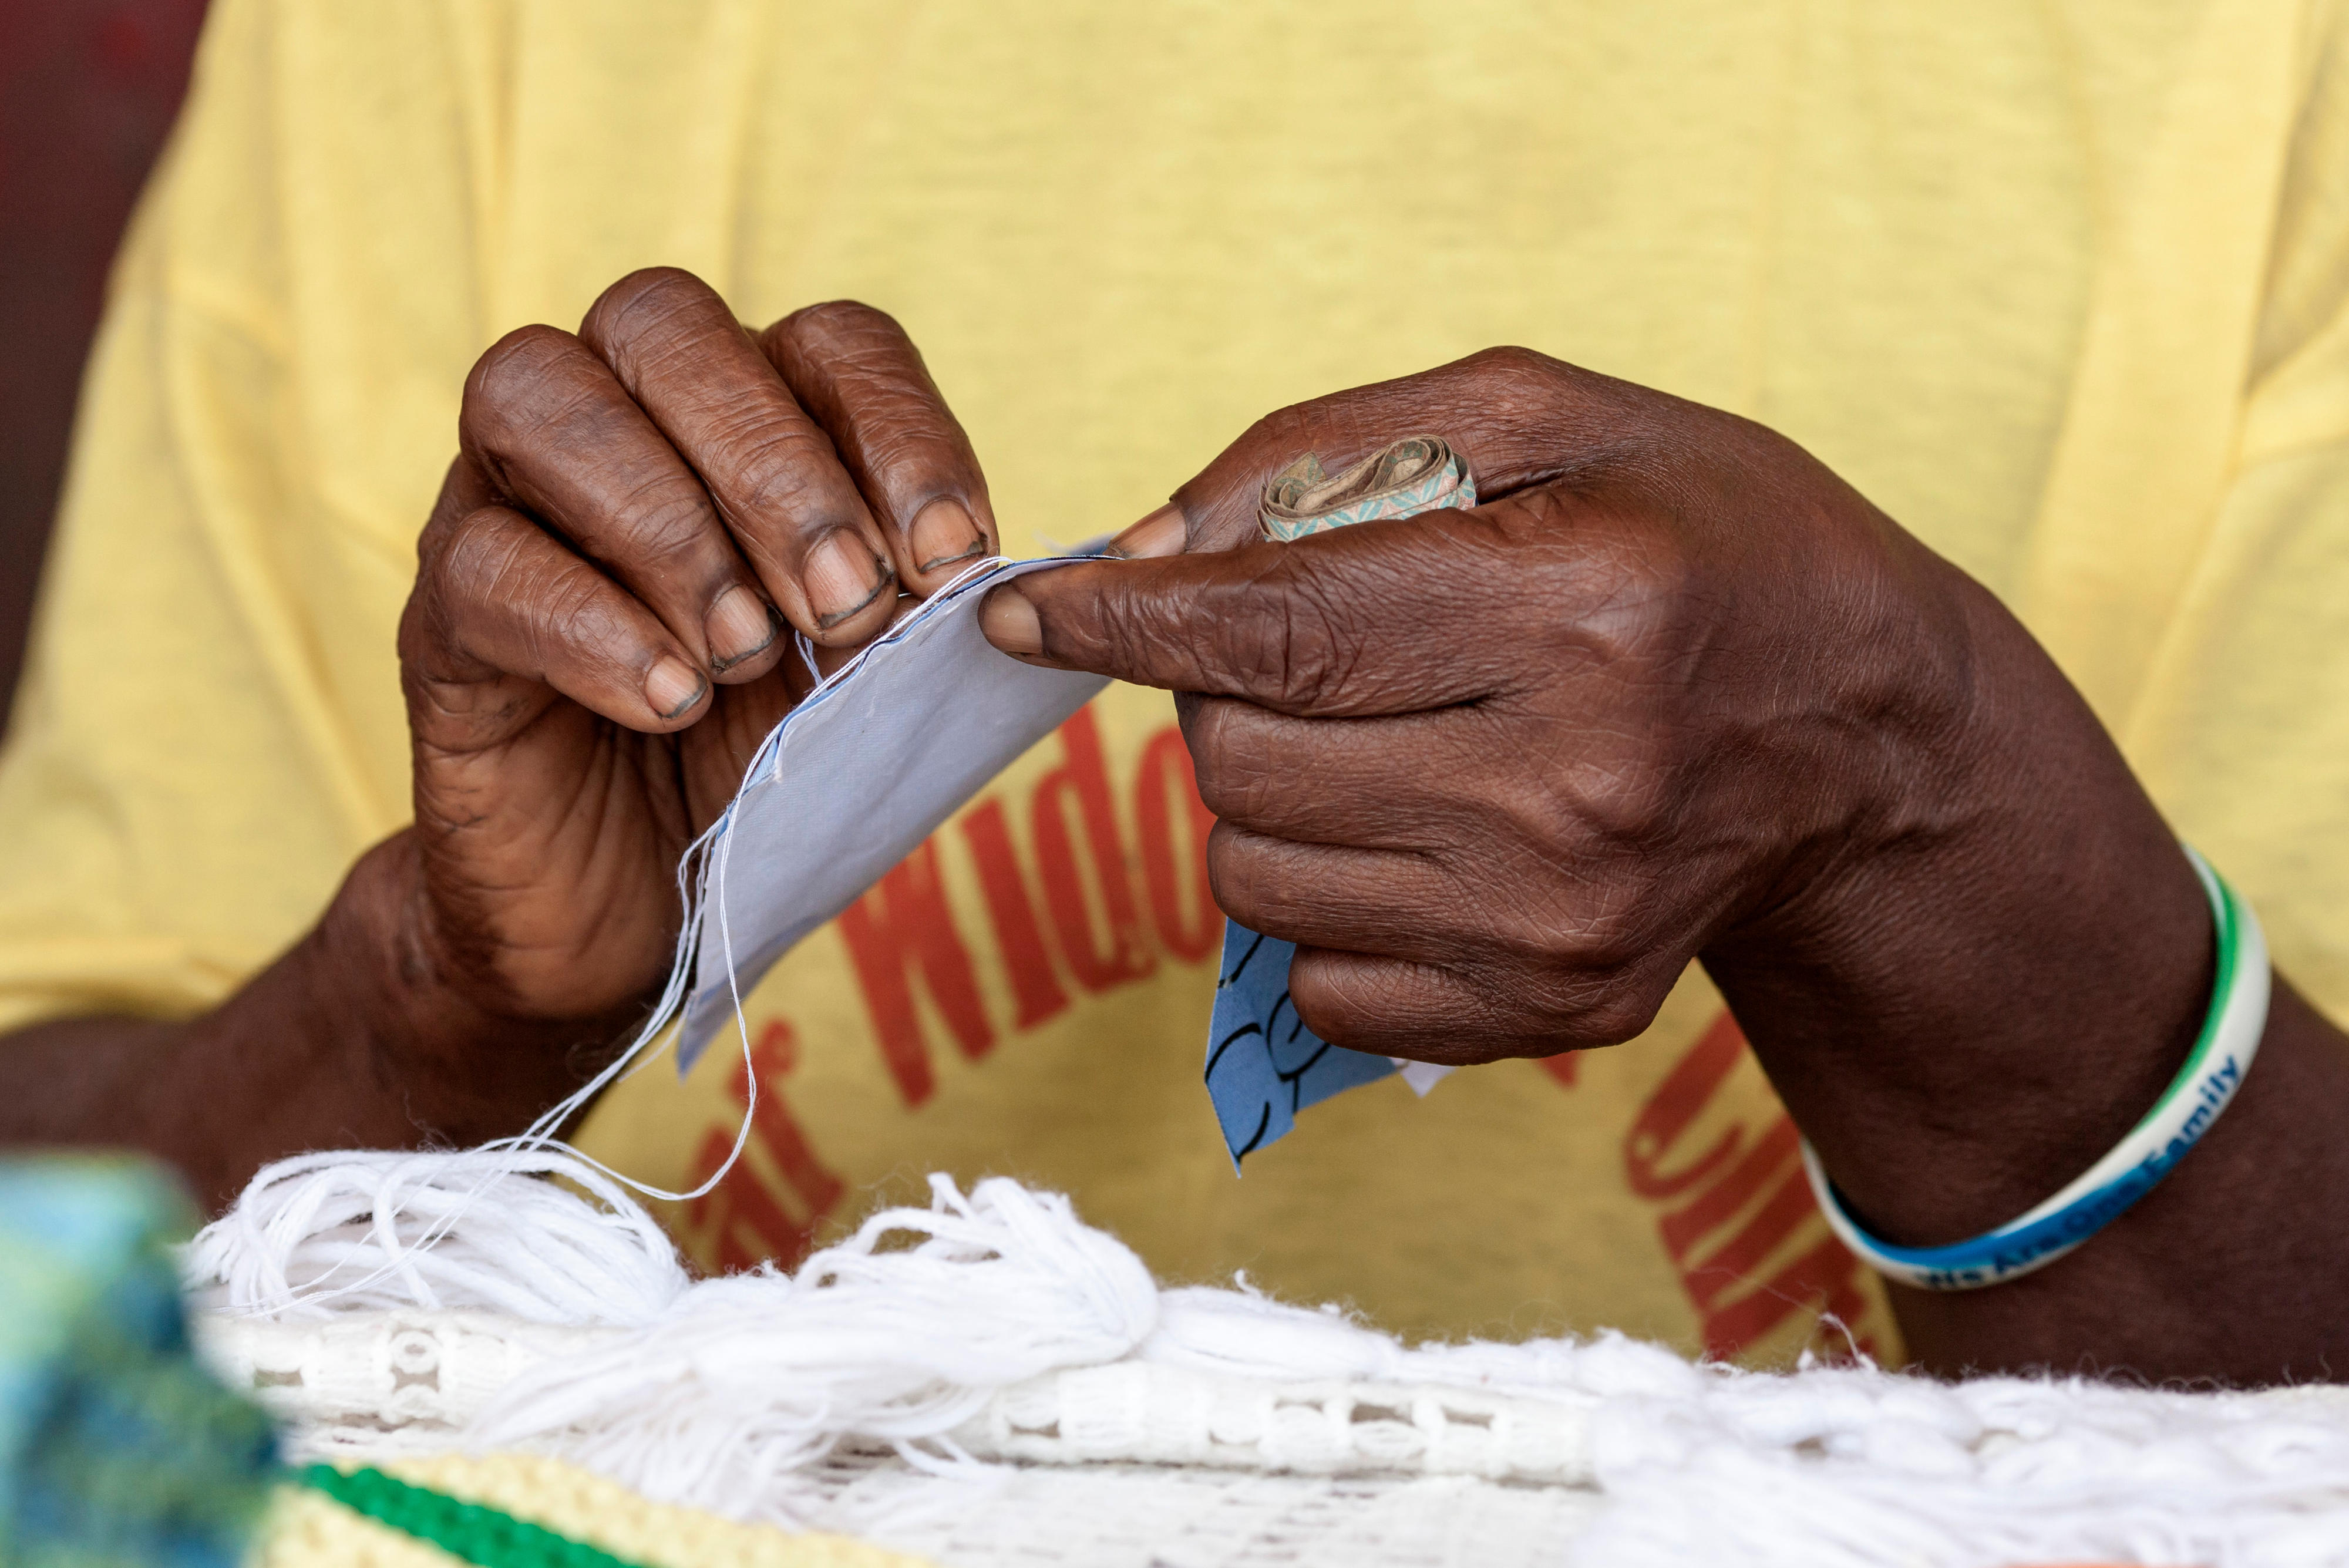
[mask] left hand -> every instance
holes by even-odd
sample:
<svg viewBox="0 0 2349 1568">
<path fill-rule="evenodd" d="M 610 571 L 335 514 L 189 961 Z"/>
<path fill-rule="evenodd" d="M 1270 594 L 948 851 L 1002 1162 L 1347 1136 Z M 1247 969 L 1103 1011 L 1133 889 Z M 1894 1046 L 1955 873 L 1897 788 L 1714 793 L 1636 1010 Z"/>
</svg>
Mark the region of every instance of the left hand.
<svg viewBox="0 0 2349 1568">
<path fill-rule="evenodd" d="M 1519 351 L 1499 350 L 1403 380 L 1327 398 L 1264 420 L 1176 496 L 1191 553 L 1168 561 L 1069 568 L 997 591 L 988 618 L 999 647 L 1188 693 L 1185 722 L 1205 799 L 1220 819 L 1208 850 L 1217 900 L 1238 921 L 1299 945 L 1290 987 L 1301 1016 L 1328 1040 L 1362 1050 L 1456 1063 L 1610 1044 L 1638 1034 L 1692 958 L 1716 959 L 1733 986 L 1742 955 L 1835 964 L 1860 888 L 1881 888 L 1885 866 L 1930 861 L 1934 901 L 1978 904 L 1965 956 L 2031 958 L 2032 925 L 1996 909 L 2065 848 L 2039 825 L 2068 815 L 2050 800 L 2090 797 L 2111 855 L 2146 867 L 2175 918 L 2183 1000 L 2193 992 L 2202 904 L 2183 858 L 2084 705 L 1998 604 L 1790 441 L 1748 421 Z M 1485 504 L 1275 544 L 1252 542 L 1264 477 L 1307 450 L 1335 468 L 1395 437 L 1424 431 L 1448 438 L 1475 472 Z"/>
<path fill-rule="evenodd" d="M 2013 1219 L 2087 1168 L 2159 1097 L 2196 1035 L 2212 983 L 2210 917 L 2189 861 L 2093 714 L 2025 630 L 1994 599 L 1790 441 L 1748 421 L 1517 350 L 1495 350 L 1419 376 L 1315 400 L 1264 420 L 1123 540 L 1129 556 L 1028 576 L 990 595 L 984 621 L 996 646 L 1028 659 L 1175 689 L 1214 829 L 1207 850 L 1217 902 L 1244 925 L 1299 944 L 1288 983 L 1300 1017 L 1335 1044 L 1454 1064 L 1611 1044 L 1639 1034 L 1692 958 L 1717 981 L 1780 1096 L 1857 1212 L 1889 1241 L 1947 1243 Z M 2257 1378 L 2321 1365 L 2335 1336 L 2244 1290 L 2305 1253 L 2245 1235 L 2237 1220 L 2283 1143 L 2317 1160 L 2306 1121 L 2349 1105 L 2349 1052 L 2282 985 L 2267 1046 L 2237 1104 L 2177 1176 L 2086 1248 L 2022 1282 L 1958 1298 L 1896 1293 L 1912 1349 L 1941 1366 L 2069 1363 L 2084 1353 L 2147 1373 Z M 1468 460 L 1485 504 L 1272 544 L 1253 541 L 1264 479 L 1309 450 L 1332 470 L 1400 436 L 1436 433 Z M 2294 1182 L 2349 1195 L 2349 1155 L 2330 1157 Z"/>
</svg>

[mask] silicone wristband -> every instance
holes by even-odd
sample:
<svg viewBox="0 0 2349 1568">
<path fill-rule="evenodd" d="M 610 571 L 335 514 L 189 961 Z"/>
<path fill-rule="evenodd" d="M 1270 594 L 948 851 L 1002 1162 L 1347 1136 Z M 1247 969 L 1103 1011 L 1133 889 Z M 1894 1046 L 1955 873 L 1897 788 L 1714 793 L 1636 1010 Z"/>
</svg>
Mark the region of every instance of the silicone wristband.
<svg viewBox="0 0 2349 1568">
<path fill-rule="evenodd" d="M 1806 1138 L 1800 1143 L 1801 1158 L 1819 1206 L 1834 1232 L 1849 1250 L 1890 1278 L 1930 1291 L 1966 1290 L 2003 1282 L 2042 1268 L 2085 1242 L 2157 1185 L 2217 1120 L 2239 1088 L 2263 1034 L 2271 993 L 2270 955 L 2256 915 L 2190 846 L 2186 850 L 2211 902 L 2217 943 L 2217 970 L 2210 1006 L 2197 1041 L 2180 1071 L 2150 1112 L 2110 1153 L 2055 1195 L 2005 1226 L 1955 1244 L 1920 1248 L 1895 1246 L 1869 1235 L 1851 1219 Z"/>
</svg>

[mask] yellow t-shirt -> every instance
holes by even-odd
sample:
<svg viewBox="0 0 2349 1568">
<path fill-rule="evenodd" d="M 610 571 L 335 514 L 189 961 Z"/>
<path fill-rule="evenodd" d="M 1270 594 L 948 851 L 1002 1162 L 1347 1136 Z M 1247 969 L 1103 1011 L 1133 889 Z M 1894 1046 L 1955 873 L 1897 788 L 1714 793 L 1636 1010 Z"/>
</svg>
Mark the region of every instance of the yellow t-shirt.
<svg viewBox="0 0 2349 1568">
<path fill-rule="evenodd" d="M 827 296 L 865 298 L 904 320 L 972 433 L 1014 554 L 1137 518 L 1259 414 L 1290 401 L 1514 342 L 1751 415 L 1790 433 L 2021 611 L 2088 692 L 2173 820 L 2259 903 L 2285 972 L 2349 1018 L 2349 86 L 2332 6 L 2280 0 L 1982 0 L 1982 4 L 1370 0 L 1334 5 L 551 0 L 438 6 L 222 0 L 212 11 L 189 109 L 128 242 L 92 372 L 28 680 L 0 772 L 0 1027 L 78 1010 L 186 1013 L 216 1002 L 305 928 L 355 854 L 406 819 L 409 774 L 392 637 L 471 361 L 517 323 L 573 323 L 606 283 L 653 262 L 695 269 L 755 322 Z M 1783 1355 L 1830 1308 L 1881 1353 L 1898 1348 L 1876 1288 L 1826 1237 L 1795 1165 L 1792 1133 L 1702 976 L 1690 977 L 1641 1042 L 1600 1054 L 1465 1072 L 1421 1102 L 1392 1080 L 1340 1096 L 1233 1179 L 1199 1081 L 1216 920 L 1200 892 L 1200 812 L 1164 695 L 1117 687 L 994 784 L 854 910 L 788 957 L 750 1006 L 764 1095 L 747 1163 L 673 1221 L 705 1262 L 783 1252 L 927 1170 L 1009 1172 L 1066 1189 L 1174 1280 L 1249 1273 L 1286 1295 L 1349 1301 L 1403 1330 L 1505 1333 L 1612 1324 L 1726 1354 Z M 675 1186 L 707 1171 L 740 1106 L 740 1054 L 714 1049 L 689 1081 L 642 1075 L 598 1108 L 583 1141 L 637 1177 Z"/>
</svg>

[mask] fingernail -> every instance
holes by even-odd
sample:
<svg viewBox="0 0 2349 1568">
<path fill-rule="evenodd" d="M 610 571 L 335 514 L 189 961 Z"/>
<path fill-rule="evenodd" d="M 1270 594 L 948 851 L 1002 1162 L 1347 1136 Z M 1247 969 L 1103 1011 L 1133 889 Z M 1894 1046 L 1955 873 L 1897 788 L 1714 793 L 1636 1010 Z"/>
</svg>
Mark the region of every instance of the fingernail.
<svg viewBox="0 0 2349 1568">
<path fill-rule="evenodd" d="M 886 562 L 879 559 L 853 530 L 842 527 L 826 535 L 808 556 L 803 570 L 803 585 L 820 628 L 830 629 L 862 610 L 888 587 L 895 574 Z"/>
<path fill-rule="evenodd" d="M 911 552 L 918 571 L 926 575 L 949 564 L 977 556 L 986 551 L 986 538 L 968 509 L 959 501 L 944 496 L 927 504 L 913 522 L 909 534 Z"/>
<path fill-rule="evenodd" d="M 982 603 L 979 617 L 980 629 L 991 644 L 1006 653 L 1034 656 L 1042 654 L 1043 647 L 1040 617 L 1033 603 L 1013 587 L 1009 586 L 993 590 Z"/>
<path fill-rule="evenodd" d="M 662 719 L 673 719 L 683 714 L 699 700 L 708 684 L 707 678 L 682 659 L 673 655 L 664 655 L 654 666 L 646 678 L 644 689 L 648 706 Z"/>
<path fill-rule="evenodd" d="M 707 617 L 706 628 L 712 654 L 712 672 L 721 672 L 761 652 L 773 643 L 782 623 L 765 600 L 748 586 L 738 584 L 722 595 Z"/>
<path fill-rule="evenodd" d="M 1186 524 L 1179 508 L 1169 503 L 1117 535 L 1104 550 L 1107 556 L 1127 558 L 1150 558 L 1181 554 L 1186 542 Z"/>
</svg>

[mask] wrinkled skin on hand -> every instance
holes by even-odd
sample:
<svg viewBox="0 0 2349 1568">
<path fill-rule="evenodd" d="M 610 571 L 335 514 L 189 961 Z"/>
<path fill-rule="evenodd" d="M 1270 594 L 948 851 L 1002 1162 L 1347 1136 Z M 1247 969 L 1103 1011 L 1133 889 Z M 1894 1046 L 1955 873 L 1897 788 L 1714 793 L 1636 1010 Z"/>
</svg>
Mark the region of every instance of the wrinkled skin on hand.
<svg viewBox="0 0 2349 1568">
<path fill-rule="evenodd" d="M 985 483 L 968 443 L 902 330 L 884 314 L 855 303 L 812 306 L 753 336 L 702 283 L 679 271 L 657 269 L 621 279 L 596 302 L 576 335 L 541 326 L 516 330 L 484 353 L 465 387 L 459 454 L 419 546 L 420 572 L 398 638 L 413 742 L 419 879 L 411 899 L 415 950 L 436 978 L 496 1015 L 585 1020 L 642 1006 L 667 970 L 680 916 L 675 877 L 680 854 L 730 799 L 756 745 L 812 682 L 787 630 L 843 655 L 886 628 L 901 599 L 929 593 L 998 544 Z"/>
<path fill-rule="evenodd" d="M 2185 1057 L 2209 997 L 2210 917 L 2188 860 L 2092 712 L 1999 603 L 1793 443 L 1749 421 L 1515 349 L 1295 406 L 1262 421 L 1123 540 L 1129 557 L 1039 573 L 990 593 L 982 623 L 1006 652 L 1175 690 L 1214 829 L 1207 851 L 1217 902 L 1248 927 L 1299 944 L 1289 986 L 1300 1017 L 1326 1039 L 1363 1051 L 1457 1064 L 1611 1045 L 1639 1034 L 1692 959 L 1720 985 L 1777 1091 L 1863 1221 L 1898 1243 L 1951 1242 L 2013 1219 L 2077 1176 L 2145 1114 Z M 2322 1373 L 2340 1317 L 2321 1303 L 2349 1265 L 2244 1230 L 2242 1210 L 2275 1186 L 2349 1196 L 2349 1166 L 2309 1107 L 2349 1105 L 2349 1049 L 2281 981 L 2261 1058 L 2227 1116 L 2164 1185 L 2073 1256 L 2021 1281 L 1959 1296 L 1892 1290 L 1911 1348 L 1930 1366 L 2096 1366 L 2250 1380 Z M 1256 537 L 1264 480 L 1309 450 L 1331 469 L 1423 431 L 1446 438 L 1476 476 L 1483 504 L 1266 544 Z"/>
<path fill-rule="evenodd" d="M 902 612 L 998 546 L 986 483 L 969 445 L 903 330 L 885 314 L 854 302 L 812 306 L 753 334 L 697 278 L 657 268 L 616 282 L 573 333 L 538 325 L 508 334 L 480 358 L 464 386 L 458 454 L 419 542 L 419 575 L 398 638 L 413 751 L 415 823 L 362 854 L 312 929 L 216 1008 L 187 1021 L 67 1018 L 16 1033 L 0 1064 L 26 1092 L 0 1096 L 0 1138 L 142 1147 L 174 1162 L 209 1205 L 223 1205 L 263 1164 L 303 1148 L 465 1144 L 515 1133 L 577 1086 L 640 1025 L 669 963 L 679 922 L 678 857 L 730 799 L 757 743 L 803 691 Z"/>
<path fill-rule="evenodd" d="M 1102 574 L 1098 613 L 1083 613 L 1061 573 L 1021 592 L 1055 596 L 1045 654 L 1056 662 L 1114 670 L 1180 690 L 1203 794 L 1220 820 L 1208 850 L 1218 902 L 1243 924 L 1299 944 L 1291 991 L 1302 1016 L 1327 1039 L 1364 1050 L 1457 1063 L 1615 1044 L 1640 1033 L 1690 961 L 1823 914 L 1842 875 L 1892 852 L 1954 843 L 1982 826 L 1978 621 L 2001 614 L 1984 595 L 1794 444 L 1751 422 L 1515 350 L 1498 350 L 1407 380 L 1342 394 L 1268 418 L 1177 494 L 1194 556 L 1156 565 L 1147 586 Z M 1335 464 L 1422 428 L 1445 435 L 1470 462 L 1485 504 L 1275 544 L 1257 543 L 1256 499 L 1264 476 L 1303 450 Z"/>
</svg>

